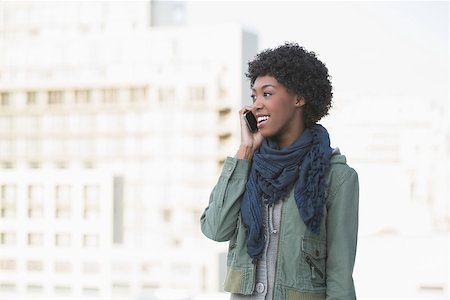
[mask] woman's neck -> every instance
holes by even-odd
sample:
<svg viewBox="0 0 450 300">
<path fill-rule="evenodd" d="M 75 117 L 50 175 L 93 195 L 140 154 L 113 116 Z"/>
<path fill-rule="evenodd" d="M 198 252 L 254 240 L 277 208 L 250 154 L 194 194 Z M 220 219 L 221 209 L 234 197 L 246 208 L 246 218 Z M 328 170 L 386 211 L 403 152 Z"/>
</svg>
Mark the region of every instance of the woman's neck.
<svg viewBox="0 0 450 300">
<path fill-rule="evenodd" d="M 302 126 L 295 128 L 297 129 L 290 132 L 288 132 L 281 136 L 277 137 L 274 138 L 274 140 L 277 144 L 279 148 L 279 149 L 283 149 L 289 146 L 297 140 L 303 132 L 305 128 L 304 126 Z"/>
</svg>

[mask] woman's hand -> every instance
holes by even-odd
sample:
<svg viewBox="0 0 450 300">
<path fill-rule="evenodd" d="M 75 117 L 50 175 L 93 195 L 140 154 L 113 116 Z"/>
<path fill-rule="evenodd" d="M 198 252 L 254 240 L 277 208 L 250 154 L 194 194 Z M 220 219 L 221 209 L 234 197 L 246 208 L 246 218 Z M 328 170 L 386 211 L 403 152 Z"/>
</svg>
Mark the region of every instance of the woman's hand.
<svg viewBox="0 0 450 300">
<path fill-rule="evenodd" d="M 241 143 L 239 148 L 236 154 L 236 158 L 240 159 L 244 159 L 251 160 L 253 155 L 254 151 L 259 148 L 264 138 L 259 131 L 252 133 L 248 127 L 244 115 L 248 111 L 252 111 L 255 109 L 251 106 L 244 106 L 239 112 L 240 119 L 241 133 Z"/>
</svg>

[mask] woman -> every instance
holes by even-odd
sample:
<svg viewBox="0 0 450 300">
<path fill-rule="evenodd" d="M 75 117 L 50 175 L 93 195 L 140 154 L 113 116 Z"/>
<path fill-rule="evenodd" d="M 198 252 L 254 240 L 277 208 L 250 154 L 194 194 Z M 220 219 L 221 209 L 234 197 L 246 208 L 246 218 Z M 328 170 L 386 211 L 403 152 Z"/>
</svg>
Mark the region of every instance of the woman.
<svg viewBox="0 0 450 300">
<path fill-rule="evenodd" d="M 201 218 L 201 230 L 207 237 L 216 241 L 229 241 L 225 290 L 231 293 L 231 299 L 340 299 L 345 300 L 356 299 L 352 275 L 356 251 L 358 223 L 358 174 L 346 164 L 346 158 L 336 149 L 331 148 L 327 130 L 317 123 L 328 111 L 331 106 L 332 90 L 327 68 L 314 54 L 293 43 L 287 43 L 274 49 L 268 49 L 260 53 L 250 62 L 247 75 L 251 84 L 253 105 L 244 107 L 239 111 L 241 127 L 241 144 L 234 158 L 228 157 L 218 181 L 211 194 L 209 204 Z M 258 130 L 252 133 L 247 126 L 244 115 L 249 110 L 256 116 Z"/>
</svg>

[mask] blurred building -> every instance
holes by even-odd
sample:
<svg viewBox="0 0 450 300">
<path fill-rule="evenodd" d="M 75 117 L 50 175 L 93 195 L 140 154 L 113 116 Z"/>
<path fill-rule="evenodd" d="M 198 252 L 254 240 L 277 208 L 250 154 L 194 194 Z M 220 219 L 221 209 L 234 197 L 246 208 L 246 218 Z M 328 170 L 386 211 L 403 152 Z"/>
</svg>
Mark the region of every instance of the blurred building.
<svg viewBox="0 0 450 300">
<path fill-rule="evenodd" d="M 357 170 L 360 184 L 358 247 L 354 275 L 358 299 L 417 299 L 440 300 L 449 299 L 449 241 L 450 237 L 449 184 L 449 163 L 450 145 L 448 121 L 448 106 L 447 99 L 415 99 L 391 96 L 373 99 L 369 94 L 358 99 L 335 99 L 336 106 L 329 117 L 325 119 L 332 138 L 332 144 L 339 147 L 349 160 L 349 164 Z M 432 249 L 432 256 L 427 254 Z"/>
<path fill-rule="evenodd" d="M 357 99 L 336 100 L 336 107 L 327 123 L 332 133 L 332 142 L 336 143 L 351 160 L 351 164 L 358 170 L 360 181 L 360 212 L 365 213 L 360 220 L 360 234 L 366 235 L 381 234 L 408 235 L 429 235 L 435 233 L 448 233 L 450 229 L 449 192 L 449 179 L 450 129 L 448 125 L 448 104 L 445 99 L 428 99 L 424 102 L 419 99 L 387 97 L 372 99 L 369 94 L 363 102 Z"/>
<path fill-rule="evenodd" d="M 0 299 L 201 299 L 213 299 L 222 288 L 226 245 L 208 241 L 199 231 L 199 218 L 217 178 L 224 158 L 235 153 L 239 142 L 237 111 L 248 96 L 248 85 L 243 76 L 247 60 L 257 52 L 257 37 L 237 26 L 183 27 L 187 11 L 182 1 L 145 2 L 79 2 L 0 2 Z M 360 181 L 360 234 L 355 276 L 359 298 L 409 297 L 413 299 L 444 299 L 448 291 L 449 173 L 449 152 L 448 99 L 412 99 L 372 97 L 369 92 L 358 99 L 336 99 L 331 115 L 323 120 L 330 132 L 333 146 L 338 146 L 358 172 Z M 431 257 L 422 255 L 433 248 Z M 402 277 L 400 288 L 397 278 Z"/>
<path fill-rule="evenodd" d="M 247 95 L 248 85 L 243 76 L 246 63 L 257 50 L 257 37 L 232 24 L 205 28 L 176 27 L 183 21 L 183 5 L 177 2 L 176 14 L 160 3 L 132 2 L 1 2 L 0 7 L 0 299 L 86 299 L 169 299 L 160 291 L 177 291 L 178 299 L 220 291 L 219 252 L 223 252 L 223 245 L 207 241 L 199 232 L 199 220 L 225 157 L 237 150 L 239 126 L 234 117 Z M 152 23 L 151 16 L 159 16 Z"/>
</svg>

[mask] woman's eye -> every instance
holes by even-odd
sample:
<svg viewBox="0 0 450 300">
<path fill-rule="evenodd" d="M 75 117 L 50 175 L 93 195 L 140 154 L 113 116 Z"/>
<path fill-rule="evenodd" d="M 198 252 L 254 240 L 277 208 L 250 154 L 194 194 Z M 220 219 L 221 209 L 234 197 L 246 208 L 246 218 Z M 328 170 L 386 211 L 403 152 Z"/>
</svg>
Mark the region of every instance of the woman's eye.
<svg viewBox="0 0 450 300">
<path fill-rule="evenodd" d="M 271 95 L 273 94 L 270 92 L 265 92 L 263 93 L 264 97 L 272 96 Z"/>
<path fill-rule="evenodd" d="M 256 95 L 253 95 L 253 93 L 250 97 L 253 102 L 257 101 L 256 100 Z"/>
</svg>

